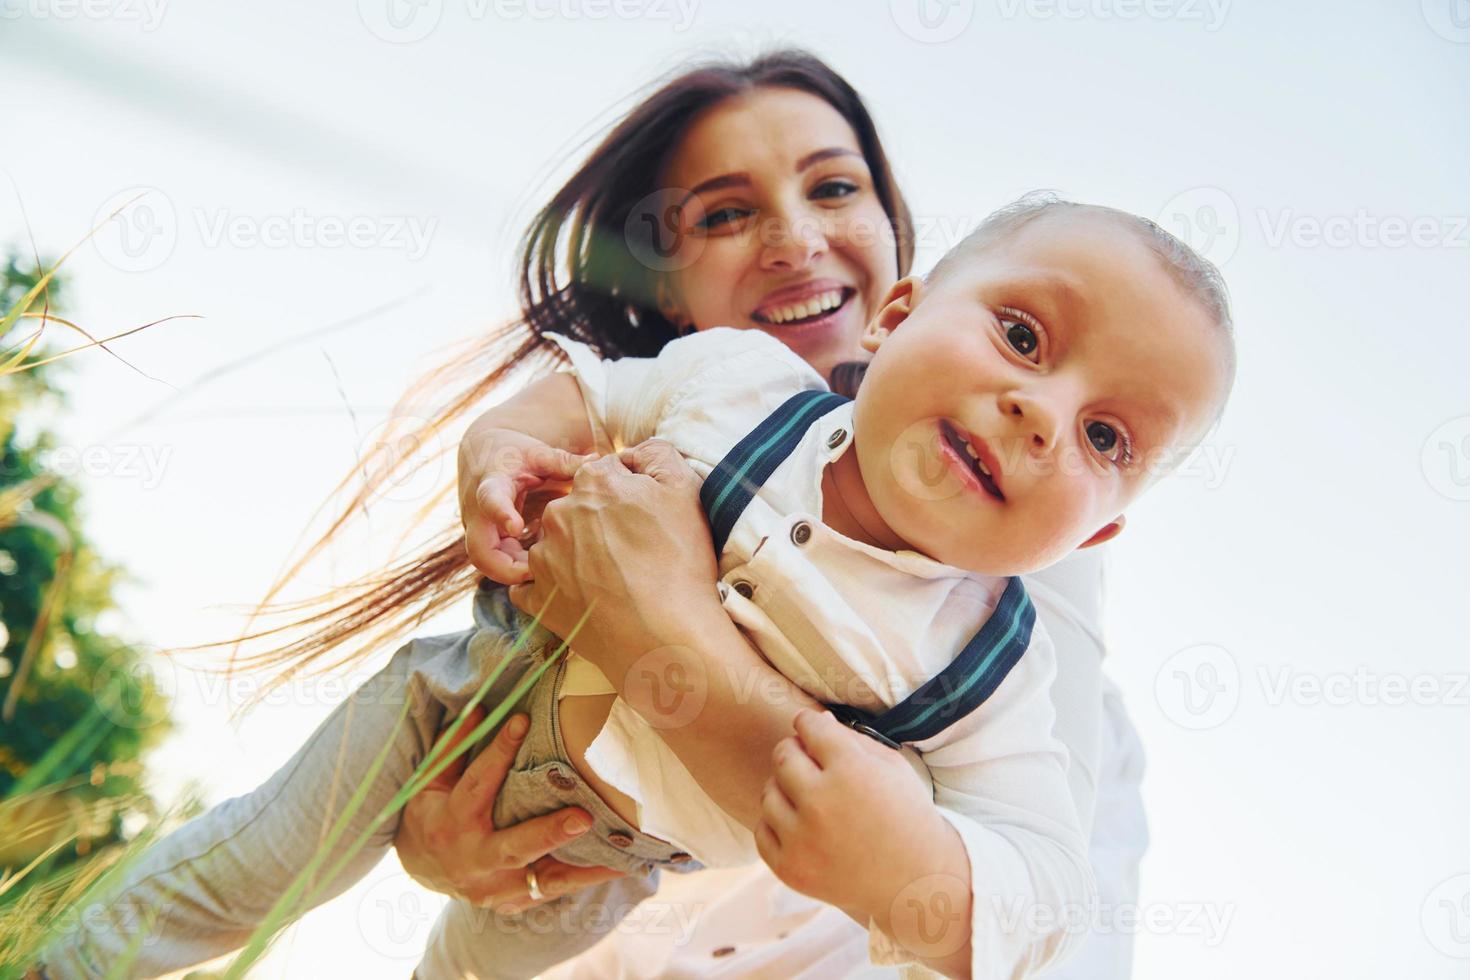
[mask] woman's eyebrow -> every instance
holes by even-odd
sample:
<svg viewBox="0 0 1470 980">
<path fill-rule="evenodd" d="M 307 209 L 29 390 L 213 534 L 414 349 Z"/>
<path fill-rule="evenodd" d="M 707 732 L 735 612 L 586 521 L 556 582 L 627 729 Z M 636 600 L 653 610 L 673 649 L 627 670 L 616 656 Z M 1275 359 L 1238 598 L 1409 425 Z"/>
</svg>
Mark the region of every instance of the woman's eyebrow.
<svg viewBox="0 0 1470 980">
<path fill-rule="evenodd" d="M 690 190 L 681 203 L 685 203 L 691 198 L 700 193 L 740 186 L 746 187 L 750 186 L 750 179 L 748 173 L 738 172 L 717 176 L 703 181 Z"/>
<path fill-rule="evenodd" d="M 685 203 L 696 194 L 736 187 L 749 187 L 751 182 L 749 174 L 744 172 L 734 172 L 710 178 L 694 186 L 684 199 Z M 795 171 L 799 173 L 825 160 L 840 156 L 862 157 L 858 151 L 845 147 L 833 146 L 814 151 L 804 156 L 797 163 Z"/>
<path fill-rule="evenodd" d="M 844 147 L 833 146 L 815 151 L 804 156 L 797 162 L 796 171 L 801 172 L 818 163 L 837 156 L 862 156 L 855 150 Z"/>
</svg>

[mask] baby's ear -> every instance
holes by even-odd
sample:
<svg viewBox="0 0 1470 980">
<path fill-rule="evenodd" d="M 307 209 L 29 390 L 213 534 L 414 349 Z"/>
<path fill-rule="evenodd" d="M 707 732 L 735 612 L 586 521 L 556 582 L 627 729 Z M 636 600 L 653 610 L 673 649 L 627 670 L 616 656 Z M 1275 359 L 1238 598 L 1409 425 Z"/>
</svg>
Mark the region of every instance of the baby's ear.
<svg viewBox="0 0 1470 980">
<path fill-rule="evenodd" d="M 1101 544 L 1116 538 L 1122 531 L 1126 523 L 1126 517 L 1120 514 L 1117 518 L 1096 532 L 1079 546 L 1079 549 L 1086 548 Z"/>
<path fill-rule="evenodd" d="M 870 352 L 876 352 L 888 335 L 908 318 L 924 287 L 923 279 L 916 276 L 907 276 L 895 283 L 887 292 L 880 303 L 877 313 L 867 326 L 861 339 L 861 347 Z"/>
</svg>

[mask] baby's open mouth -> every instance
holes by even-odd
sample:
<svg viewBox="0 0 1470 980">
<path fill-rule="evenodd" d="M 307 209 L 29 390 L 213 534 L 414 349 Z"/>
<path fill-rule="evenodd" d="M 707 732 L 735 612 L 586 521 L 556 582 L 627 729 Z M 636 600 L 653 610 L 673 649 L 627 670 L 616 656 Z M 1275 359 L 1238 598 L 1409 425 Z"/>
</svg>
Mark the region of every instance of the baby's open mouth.
<svg viewBox="0 0 1470 980">
<path fill-rule="evenodd" d="M 752 312 L 752 319 L 770 325 L 795 326 L 812 323 L 832 315 L 847 304 L 857 291 L 850 287 L 840 287 L 814 294 L 801 300 L 768 304 Z"/>
<path fill-rule="evenodd" d="M 1004 502 L 1005 498 L 999 487 L 998 479 L 993 472 L 993 465 L 986 460 L 991 457 L 987 451 L 983 451 L 971 439 L 969 434 L 947 419 L 941 419 L 939 423 L 941 438 L 960 460 L 968 465 L 969 469 L 982 489 L 996 500 Z"/>
</svg>

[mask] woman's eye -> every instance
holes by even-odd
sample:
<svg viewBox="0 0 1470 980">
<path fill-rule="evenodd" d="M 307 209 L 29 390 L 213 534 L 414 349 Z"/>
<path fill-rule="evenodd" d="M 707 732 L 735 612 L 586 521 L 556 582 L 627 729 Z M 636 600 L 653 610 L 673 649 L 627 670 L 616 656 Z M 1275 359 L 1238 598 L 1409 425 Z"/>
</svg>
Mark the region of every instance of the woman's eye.
<svg viewBox="0 0 1470 980">
<path fill-rule="evenodd" d="M 1018 353 L 1030 359 L 1037 351 L 1039 347 L 1039 339 L 1034 329 L 1028 324 L 1022 321 L 1014 319 L 1002 318 L 1000 322 L 1005 334 L 1008 344 Z"/>
<path fill-rule="evenodd" d="M 845 180 L 827 180 L 816 186 L 811 193 L 812 199 L 837 198 L 848 196 L 857 192 L 859 188 L 854 184 Z"/>
<path fill-rule="evenodd" d="M 1106 423 L 1099 421 L 1093 421 L 1086 424 L 1086 431 L 1088 439 L 1094 449 L 1104 456 L 1110 459 L 1118 459 L 1123 446 L 1123 442 L 1114 428 Z"/>
<path fill-rule="evenodd" d="M 696 223 L 697 227 L 704 229 L 710 229 L 739 219 L 747 214 L 745 210 L 733 207 L 724 207 L 707 214 Z"/>
</svg>

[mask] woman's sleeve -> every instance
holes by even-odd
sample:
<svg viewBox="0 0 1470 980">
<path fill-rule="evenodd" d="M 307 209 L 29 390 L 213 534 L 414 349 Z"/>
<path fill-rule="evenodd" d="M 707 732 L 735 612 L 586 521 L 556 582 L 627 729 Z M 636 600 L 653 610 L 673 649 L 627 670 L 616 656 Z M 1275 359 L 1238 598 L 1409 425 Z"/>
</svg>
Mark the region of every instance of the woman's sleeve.
<svg viewBox="0 0 1470 980">
<path fill-rule="evenodd" d="M 240 949 L 265 920 L 280 897 L 318 855 L 328 830 L 341 819 L 347 821 L 333 848 L 325 852 L 322 869 L 342 864 L 335 877 L 312 891 L 305 907 L 315 906 L 341 893 L 368 872 L 392 847 L 399 814 L 379 824 L 377 818 L 419 764 L 433 740 L 443 713 L 442 706 L 418 692 L 413 671 L 426 653 L 453 661 L 452 644 L 469 642 L 472 632 L 413 641 L 401 648 L 389 664 L 333 711 L 306 743 L 270 780 L 247 794 L 223 802 L 152 845 L 120 875 L 116 886 L 48 946 L 40 958 L 50 980 L 90 980 L 107 976 L 154 977 L 173 973 Z M 358 786 L 373 776 L 357 809 L 347 810 Z M 352 845 L 365 835 L 365 844 L 354 851 Z"/>
</svg>

